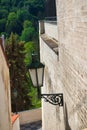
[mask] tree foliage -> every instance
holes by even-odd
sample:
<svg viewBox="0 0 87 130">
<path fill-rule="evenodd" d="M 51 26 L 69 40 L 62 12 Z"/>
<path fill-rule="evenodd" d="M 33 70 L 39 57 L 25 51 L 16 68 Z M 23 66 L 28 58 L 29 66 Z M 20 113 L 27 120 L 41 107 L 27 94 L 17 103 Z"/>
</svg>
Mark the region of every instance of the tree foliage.
<svg viewBox="0 0 87 130">
<path fill-rule="evenodd" d="M 13 91 L 14 87 L 17 89 L 18 93 L 17 101 L 17 105 L 18 111 L 31 108 L 38 107 L 40 106 L 40 101 L 38 101 L 38 99 L 33 96 L 36 95 L 36 90 L 33 89 L 31 81 L 29 76 L 26 72 L 26 66 L 31 60 L 31 54 L 33 51 L 37 52 L 38 50 L 38 20 L 44 18 L 44 13 L 45 0 L 0 0 L 0 34 L 5 34 L 6 38 L 7 36 L 6 45 L 6 50 L 10 66 L 11 87 L 12 103 L 12 110 L 15 111 L 15 102 L 13 94 Z"/>
<path fill-rule="evenodd" d="M 6 21 L 6 19 L 5 18 L 1 19 L 0 20 L 0 29 L 2 33 L 5 29 Z"/>
<path fill-rule="evenodd" d="M 41 101 L 38 99 L 37 94 L 38 96 L 37 91 L 38 90 L 34 88 L 32 84 L 31 79 L 29 75 L 27 75 L 29 80 L 29 84 L 30 92 L 27 94 L 31 97 L 32 105 L 31 104 L 30 109 L 35 108 L 41 107 Z M 28 42 L 24 45 L 25 49 L 25 53 L 26 53 L 24 62 L 25 62 L 26 65 L 28 65 L 31 61 L 32 60 L 31 57 L 32 52 L 34 52 L 38 49 L 36 47 L 38 46 L 34 43 L 36 42 Z"/>
<path fill-rule="evenodd" d="M 33 87 L 30 77 L 28 74 L 26 67 L 31 61 L 31 56 L 32 52 L 36 50 L 36 44 L 34 42 L 30 42 L 24 43 L 23 41 L 19 41 L 18 35 L 11 33 L 10 37 L 6 40 L 6 51 L 9 62 L 10 68 L 10 76 L 11 80 L 10 78 L 11 90 L 11 95 L 12 99 L 11 97 L 12 102 L 11 100 L 12 106 L 12 111 L 14 112 L 16 111 L 15 106 L 15 98 L 13 92 L 15 87 L 16 89 L 18 94 L 16 103 L 17 105 L 17 110 L 20 111 L 29 109 L 33 108 L 40 107 L 41 103 L 37 98 L 37 92 Z"/>
<path fill-rule="evenodd" d="M 15 12 L 10 12 L 12 13 L 9 13 L 7 20 L 6 27 L 6 31 L 9 36 L 11 33 L 12 32 L 17 34 L 21 34 L 20 33 L 22 29 L 22 27 L 17 19 L 17 16 Z"/>
<path fill-rule="evenodd" d="M 0 3 L 0 18 L 2 19 L 4 18 L 8 21 L 5 24 L 5 28 L 3 28 L 3 32 L 6 32 L 9 37 L 11 33 L 12 32 L 17 33 L 19 36 L 23 30 L 22 31 L 23 27 L 23 24 L 25 20 L 28 20 L 32 22 L 33 26 L 36 30 L 37 32 L 37 28 L 36 26 L 38 25 L 38 21 L 39 19 L 43 19 L 44 18 L 44 14 L 43 11 L 44 13 L 45 0 L 1 0 Z M 2 23 L 0 23 L 0 26 L 2 26 Z M 0 33 L 2 33 L 2 30 L 0 30 Z"/>
<path fill-rule="evenodd" d="M 23 22 L 25 23 L 23 24 L 24 30 L 22 31 L 21 40 L 26 41 L 24 42 L 32 41 L 36 34 L 34 27 L 33 27 L 31 22 L 27 20 Z"/>
<path fill-rule="evenodd" d="M 6 18 L 8 15 L 8 11 L 6 9 L 2 9 L 1 11 L 0 9 L 0 19 Z"/>
<path fill-rule="evenodd" d="M 25 109 L 29 109 L 30 105 L 31 107 L 31 102 L 29 94 L 28 96 L 29 91 L 29 87 L 27 86 L 29 86 L 27 81 L 26 68 L 24 61 L 25 57 L 24 47 L 24 43 L 23 42 L 19 42 L 17 35 L 14 35 L 12 32 L 9 39 L 7 39 L 6 44 L 7 58 L 8 56 L 10 67 L 10 71 L 11 83 L 11 87 L 12 103 L 12 110 L 15 111 L 15 105 L 13 92 L 14 88 L 16 88 L 18 93 L 17 102 L 16 100 L 17 104 L 17 107 L 18 111 L 24 110 Z"/>
</svg>

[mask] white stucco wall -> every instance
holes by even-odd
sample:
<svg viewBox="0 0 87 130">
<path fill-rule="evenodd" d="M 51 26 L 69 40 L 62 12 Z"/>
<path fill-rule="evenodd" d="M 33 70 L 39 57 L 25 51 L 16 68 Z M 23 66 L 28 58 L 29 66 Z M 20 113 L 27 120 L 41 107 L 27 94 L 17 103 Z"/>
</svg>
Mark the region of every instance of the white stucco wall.
<svg viewBox="0 0 87 130">
<path fill-rule="evenodd" d="M 19 116 L 15 121 L 12 126 L 12 130 L 20 130 L 20 127 Z"/>
<path fill-rule="evenodd" d="M 58 40 L 58 34 L 57 21 L 46 21 L 42 20 L 40 21 L 39 22 L 39 34 L 43 34 L 44 33 L 48 36 L 54 39 Z"/>
<path fill-rule="evenodd" d="M 62 83 L 60 81 L 60 73 L 61 75 L 60 68 L 62 66 L 60 66 L 58 54 L 57 56 L 54 51 L 50 48 L 49 47 L 40 37 L 40 43 L 41 49 L 40 47 L 41 60 L 45 65 L 44 80 L 44 84 L 42 88 L 42 94 L 46 94 L 61 93 L 61 92 L 63 93 L 62 87 Z M 63 107 L 59 107 L 58 105 L 56 106 L 52 105 L 49 103 L 44 101 L 44 99 L 42 99 L 42 124 L 43 130 L 60 130 L 61 127 L 61 130 L 64 130 L 64 122 Z"/>
</svg>

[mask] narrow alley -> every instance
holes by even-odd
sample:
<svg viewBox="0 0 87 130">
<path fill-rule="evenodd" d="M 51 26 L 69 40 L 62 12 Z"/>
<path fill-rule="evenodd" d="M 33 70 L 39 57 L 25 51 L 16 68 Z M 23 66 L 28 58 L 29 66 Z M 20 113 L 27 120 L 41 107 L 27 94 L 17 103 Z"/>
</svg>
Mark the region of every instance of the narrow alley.
<svg viewBox="0 0 87 130">
<path fill-rule="evenodd" d="M 41 126 L 42 128 L 41 124 L 42 126 L 42 122 L 40 121 L 36 121 L 38 122 L 30 123 L 22 125 L 21 126 L 20 130 L 42 130 Z"/>
</svg>

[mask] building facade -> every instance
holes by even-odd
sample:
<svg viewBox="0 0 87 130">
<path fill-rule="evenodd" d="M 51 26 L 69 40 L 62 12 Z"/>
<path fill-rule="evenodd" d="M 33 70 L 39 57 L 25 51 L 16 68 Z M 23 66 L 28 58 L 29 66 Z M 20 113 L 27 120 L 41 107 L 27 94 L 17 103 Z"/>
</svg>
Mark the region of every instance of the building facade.
<svg viewBox="0 0 87 130">
<path fill-rule="evenodd" d="M 4 51 L 4 48 L 2 42 L 2 38 L 0 38 L 0 130 L 12 130 L 11 117 L 11 109 L 10 94 L 10 86 L 9 71 L 8 65 Z"/>
<path fill-rule="evenodd" d="M 41 60 L 45 65 L 44 84 L 42 88 L 42 93 L 48 94 L 55 93 L 63 93 L 63 97 L 64 103 L 63 107 L 55 106 L 50 104 L 42 99 L 42 122 L 43 130 L 82 130 L 87 128 L 87 42 L 87 10 L 87 0 L 83 1 L 84 0 L 56 0 L 56 4 L 57 22 L 40 21 L 40 50 Z"/>
</svg>

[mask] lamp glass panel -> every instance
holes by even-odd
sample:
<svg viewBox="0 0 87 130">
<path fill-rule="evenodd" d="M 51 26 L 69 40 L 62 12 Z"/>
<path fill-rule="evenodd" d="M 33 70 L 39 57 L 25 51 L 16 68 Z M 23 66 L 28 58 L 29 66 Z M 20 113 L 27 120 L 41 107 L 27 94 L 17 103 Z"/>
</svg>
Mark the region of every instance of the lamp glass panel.
<svg viewBox="0 0 87 130">
<path fill-rule="evenodd" d="M 39 68 L 37 69 L 38 81 L 38 85 L 41 86 L 43 85 L 43 68 Z"/>
<path fill-rule="evenodd" d="M 35 87 L 37 87 L 37 83 L 36 76 L 36 70 L 34 69 L 29 69 L 30 74 L 32 82 Z"/>
</svg>

